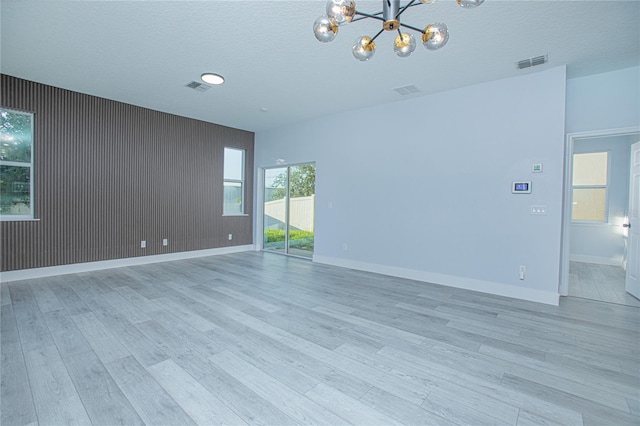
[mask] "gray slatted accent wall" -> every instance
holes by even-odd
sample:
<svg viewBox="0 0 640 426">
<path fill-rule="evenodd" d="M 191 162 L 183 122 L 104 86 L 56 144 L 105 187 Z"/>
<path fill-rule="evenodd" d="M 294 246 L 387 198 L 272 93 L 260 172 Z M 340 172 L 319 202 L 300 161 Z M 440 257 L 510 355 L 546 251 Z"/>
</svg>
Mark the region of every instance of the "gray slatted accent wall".
<svg viewBox="0 0 640 426">
<path fill-rule="evenodd" d="M 1 80 L 1 106 L 35 113 L 34 187 L 35 221 L 0 221 L 0 270 L 6 271 L 238 245 L 252 244 L 252 222 L 254 133 L 151 110 L 2 75 Z M 223 217 L 223 154 L 225 146 L 246 149 L 245 217 Z M 147 249 L 139 248 L 142 239 L 147 240 Z M 163 237 L 169 240 L 168 248 L 161 245 Z M 228 241 L 228 233 L 233 233 L 233 241 Z"/>
</svg>

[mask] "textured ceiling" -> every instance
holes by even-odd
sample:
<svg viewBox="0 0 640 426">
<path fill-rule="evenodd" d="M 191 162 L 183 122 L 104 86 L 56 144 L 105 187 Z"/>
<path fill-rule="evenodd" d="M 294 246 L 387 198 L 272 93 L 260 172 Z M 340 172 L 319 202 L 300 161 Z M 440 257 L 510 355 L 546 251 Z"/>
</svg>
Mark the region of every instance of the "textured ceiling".
<svg viewBox="0 0 640 426">
<path fill-rule="evenodd" d="M 428 51 L 419 44 L 412 56 L 398 59 L 392 52 L 393 35 L 385 32 L 377 41 L 377 54 L 369 62 L 358 62 L 351 56 L 351 44 L 361 35 L 373 35 L 381 25 L 370 19 L 340 27 L 337 39 L 325 45 L 316 41 L 311 30 L 314 19 L 324 13 L 325 1 L 50 1 L 1 1 L 1 69 L 3 73 L 59 87 L 246 130 L 257 131 L 335 113 L 527 73 L 566 64 L 570 78 L 638 65 L 640 60 L 640 1 L 523 1 L 487 0 L 478 9 L 462 9 L 452 0 L 440 0 L 434 4 L 415 6 L 404 13 L 402 21 L 421 28 L 432 22 L 445 22 L 450 29 L 449 45 L 438 51 Z M 201 93 L 184 86 L 209 71 L 220 73 L 226 78 L 226 83 Z M 514 66 L 517 60 L 548 54 L 549 64 L 520 71 Z M 381 10 L 380 1 L 356 1 L 359 10 L 372 13 Z M 414 84 L 420 92 L 402 98 L 393 88 Z"/>
</svg>

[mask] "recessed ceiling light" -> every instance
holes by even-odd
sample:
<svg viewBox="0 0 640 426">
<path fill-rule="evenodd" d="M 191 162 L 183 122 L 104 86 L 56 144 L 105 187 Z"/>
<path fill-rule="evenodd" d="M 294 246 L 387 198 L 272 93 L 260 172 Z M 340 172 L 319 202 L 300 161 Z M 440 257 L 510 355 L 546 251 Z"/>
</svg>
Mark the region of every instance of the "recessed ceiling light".
<svg viewBox="0 0 640 426">
<path fill-rule="evenodd" d="M 214 85 L 219 85 L 223 83 L 224 83 L 224 78 L 220 75 L 213 73 L 205 73 L 201 75 L 201 79 L 206 83 Z"/>
<path fill-rule="evenodd" d="M 261 107 L 260 110 L 262 112 L 268 112 L 268 108 L 264 107 Z"/>
</svg>

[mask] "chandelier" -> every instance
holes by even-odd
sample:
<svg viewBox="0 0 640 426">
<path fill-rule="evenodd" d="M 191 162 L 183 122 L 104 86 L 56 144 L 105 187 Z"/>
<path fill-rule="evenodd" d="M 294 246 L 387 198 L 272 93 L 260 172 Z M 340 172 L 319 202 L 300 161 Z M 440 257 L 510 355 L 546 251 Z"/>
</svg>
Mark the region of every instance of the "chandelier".
<svg viewBox="0 0 640 426">
<path fill-rule="evenodd" d="M 326 15 L 321 16 L 314 22 L 313 29 L 316 39 L 324 43 L 332 41 L 338 33 L 338 27 L 348 23 L 370 18 L 382 21 L 382 29 L 372 37 L 368 36 L 363 36 L 357 39 L 352 48 L 353 57 L 361 61 L 366 61 L 372 58 L 375 52 L 375 39 L 384 31 L 397 31 L 397 36 L 394 43 L 394 53 L 401 57 L 408 57 L 416 49 L 416 40 L 413 34 L 401 31 L 407 29 L 420 33 L 424 47 L 429 50 L 437 50 L 446 45 L 449 37 L 447 26 L 442 23 L 429 24 L 423 30 L 400 22 L 400 17 L 409 7 L 433 3 L 437 0 L 412 0 L 403 5 L 400 0 L 382 0 L 383 11 L 371 14 L 362 12 L 356 9 L 355 0 L 328 0 L 326 7 Z M 485 0 L 455 0 L 463 8 L 474 8 L 482 4 Z"/>
</svg>

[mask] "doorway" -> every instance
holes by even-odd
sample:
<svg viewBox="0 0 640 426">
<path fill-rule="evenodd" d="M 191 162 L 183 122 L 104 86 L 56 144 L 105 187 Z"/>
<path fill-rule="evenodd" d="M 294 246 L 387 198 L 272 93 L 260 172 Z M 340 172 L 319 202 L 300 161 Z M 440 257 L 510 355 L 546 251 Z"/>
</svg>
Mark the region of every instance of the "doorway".
<svg viewBox="0 0 640 426">
<path fill-rule="evenodd" d="M 629 306 L 640 307 L 640 301 L 630 294 L 625 289 L 625 282 L 626 272 L 624 267 L 581 262 L 570 261 L 570 269 L 569 296 Z"/>
<path fill-rule="evenodd" d="M 637 306 L 637 300 L 625 293 L 625 270 L 628 248 L 627 233 L 628 219 L 630 145 L 640 136 L 640 127 L 571 134 L 567 135 L 565 155 L 565 179 L 561 271 L 559 294 Z M 602 174 L 601 182 L 585 182 L 593 176 L 594 162 L 599 157 L 605 157 L 606 174 Z M 574 169 L 574 162 L 579 159 L 583 164 L 582 168 L 589 171 L 589 176 L 580 173 L 580 164 Z M 587 199 L 593 202 L 593 206 L 588 206 Z M 601 204 L 600 208 L 593 207 Z"/>
<path fill-rule="evenodd" d="M 301 164 L 264 169 L 264 184 L 263 223 L 263 250 L 306 258 L 312 258 L 314 252 L 315 234 L 314 224 L 315 214 L 315 163 L 310 163 Z"/>
</svg>

